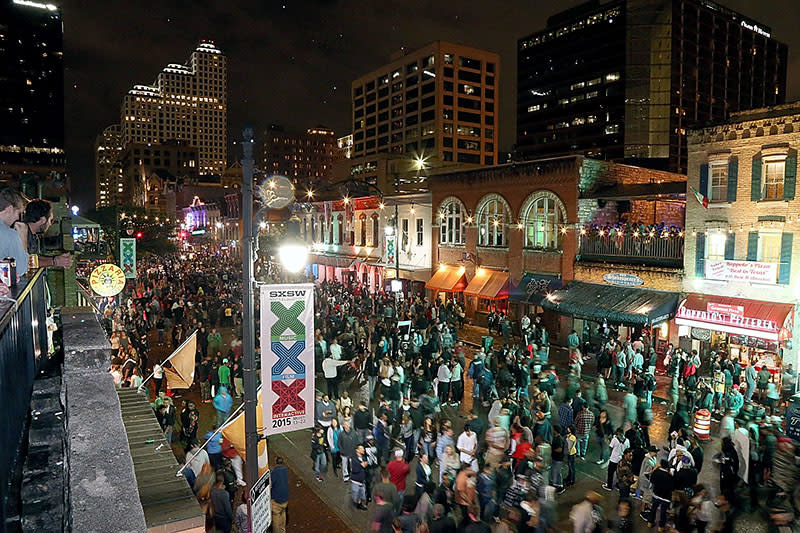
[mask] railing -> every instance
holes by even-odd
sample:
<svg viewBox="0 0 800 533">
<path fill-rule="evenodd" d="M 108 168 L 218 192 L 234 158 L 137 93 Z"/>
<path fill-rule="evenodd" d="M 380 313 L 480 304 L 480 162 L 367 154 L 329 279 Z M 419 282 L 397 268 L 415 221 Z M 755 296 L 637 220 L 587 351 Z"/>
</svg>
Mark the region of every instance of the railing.
<svg viewBox="0 0 800 533">
<path fill-rule="evenodd" d="M 76 301 L 78 307 L 92 307 L 96 313 L 101 314 L 98 304 L 91 290 L 87 285 L 85 280 L 76 277 L 77 293 Z"/>
<path fill-rule="evenodd" d="M 600 260 L 606 261 L 611 260 L 639 264 L 671 266 L 682 266 L 683 258 L 684 237 L 675 236 L 664 238 L 659 236 L 651 237 L 635 237 L 628 235 L 621 238 L 615 237 L 581 236 L 579 249 L 580 259 L 589 261 Z"/>
<path fill-rule="evenodd" d="M 0 429 L 0 495 L 2 499 L 0 509 L 0 524 L 6 524 L 6 516 L 16 516 L 18 509 L 21 463 L 24 436 L 28 422 L 28 415 L 34 378 L 48 354 L 46 275 L 44 268 L 28 272 L 27 279 L 21 279 L 18 285 L 12 289 L 12 299 L 0 300 L 0 404 L 3 413 Z"/>
</svg>

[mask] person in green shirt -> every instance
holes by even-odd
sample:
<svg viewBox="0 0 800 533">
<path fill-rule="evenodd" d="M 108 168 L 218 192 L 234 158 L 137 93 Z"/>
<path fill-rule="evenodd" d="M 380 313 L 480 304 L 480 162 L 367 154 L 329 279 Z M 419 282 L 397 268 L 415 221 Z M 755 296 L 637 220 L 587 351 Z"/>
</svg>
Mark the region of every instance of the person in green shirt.
<svg viewBox="0 0 800 533">
<path fill-rule="evenodd" d="M 222 360 L 222 365 L 218 369 L 218 374 L 220 386 L 230 387 L 230 376 L 231 372 L 230 367 L 228 364 L 228 358 Z"/>
</svg>

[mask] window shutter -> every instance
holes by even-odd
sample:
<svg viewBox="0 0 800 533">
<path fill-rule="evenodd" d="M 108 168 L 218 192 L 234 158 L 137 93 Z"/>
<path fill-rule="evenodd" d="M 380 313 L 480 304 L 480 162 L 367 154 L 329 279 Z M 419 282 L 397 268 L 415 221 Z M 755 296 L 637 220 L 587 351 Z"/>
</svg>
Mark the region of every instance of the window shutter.
<svg viewBox="0 0 800 533">
<path fill-rule="evenodd" d="M 791 149 L 788 154 L 785 163 L 784 194 L 784 200 L 794 200 L 795 196 L 797 167 L 797 150 Z"/>
<path fill-rule="evenodd" d="M 699 278 L 705 277 L 705 245 L 706 235 L 703 233 L 698 233 L 696 236 L 696 249 L 695 253 L 696 257 L 696 263 L 695 276 Z"/>
<path fill-rule="evenodd" d="M 748 235 L 747 258 L 748 261 L 756 261 L 758 254 L 758 232 L 749 232 Z"/>
<path fill-rule="evenodd" d="M 733 260 L 735 257 L 735 243 L 736 233 L 730 233 L 727 237 L 725 247 L 725 256 L 724 256 L 726 260 Z"/>
<path fill-rule="evenodd" d="M 709 170 L 709 164 L 703 164 L 700 168 L 700 172 L 699 191 L 705 196 L 710 198 L 710 193 L 708 184 Z"/>
<path fill-rule="evenodd" d="M 762 162 L 760 154 L 753 158 L 752 162 L 751 185 L 751 201 L 761 201 L 761 188 L 762 166 Z"/>
<path fill-rule="evenodd" d="M 792 256 L 793 234 L 784 232 L 781 239 L 781 253 L 778 280 L 778 284 L 787 285 L 790 283 L 791 263 Z"/>
<path fill-rule="evenodd" d="M 727 202 L 735 202 L 736 200 L 738 183 L 738 159 L 736 156 L 732 156 L 729 160 L 728 165 L 727 197 Z"/>
</svg>

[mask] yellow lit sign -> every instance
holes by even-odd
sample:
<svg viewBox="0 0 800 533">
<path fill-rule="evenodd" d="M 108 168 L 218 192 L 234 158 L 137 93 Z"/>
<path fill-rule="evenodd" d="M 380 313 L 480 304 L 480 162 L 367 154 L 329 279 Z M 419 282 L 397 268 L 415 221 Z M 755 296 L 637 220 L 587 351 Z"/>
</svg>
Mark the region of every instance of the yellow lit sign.
<svg viewBox="0 0 800 533">
<path fill-rule="evenodd" d="M 89 278 L 89 282 L 90 286 L 95 293 L 102 297 L 114 296 L 121 292 L 125 285 L 126 280 L 123 272 L 121 268 L 114 264 L 103 264 L 94 269 Z"/>
</svg>

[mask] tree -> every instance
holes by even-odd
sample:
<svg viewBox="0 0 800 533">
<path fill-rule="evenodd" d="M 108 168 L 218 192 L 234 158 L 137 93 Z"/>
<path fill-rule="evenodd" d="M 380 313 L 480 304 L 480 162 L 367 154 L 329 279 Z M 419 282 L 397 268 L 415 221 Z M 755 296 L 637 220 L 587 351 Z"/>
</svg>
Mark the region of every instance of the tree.
<svg viewBox="0 0 800 533">
<path fill-rule="evenodd" d="M 167 221 L 162 217 L 149 216 L 144 208 L 131 206 L 110 206 L 92 210 L 85 215 L 100 225 L 106 243 L 116 259 L 119 259 L 119 238 L 124 237 L 137 238 L 137 255 L 152 253 L 161 255 L 178 251 L 175 242 L 175 226 L 177 222 L 174 218 Z"/>
</svg>

